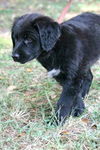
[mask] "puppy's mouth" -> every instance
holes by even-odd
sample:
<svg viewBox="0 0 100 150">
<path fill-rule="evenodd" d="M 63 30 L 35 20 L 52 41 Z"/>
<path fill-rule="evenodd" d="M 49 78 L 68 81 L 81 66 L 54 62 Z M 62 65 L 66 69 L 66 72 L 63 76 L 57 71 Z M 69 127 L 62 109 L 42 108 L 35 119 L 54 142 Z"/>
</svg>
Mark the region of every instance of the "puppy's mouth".
<svg viewBox="0 0 100 150">
<path fill-rule="evenodd" d="M 13 59 L 14 61 L 22 64 L 24 64 L 28 61 L 17 60 Z"/>
<path fill-rule="evenodd" d="M 38 57 L 32 56 L 26 59 L 17 59 L 13 58 L 14 61 L 20 63 L 20 64 L 24 64 Z"/>
</svg>

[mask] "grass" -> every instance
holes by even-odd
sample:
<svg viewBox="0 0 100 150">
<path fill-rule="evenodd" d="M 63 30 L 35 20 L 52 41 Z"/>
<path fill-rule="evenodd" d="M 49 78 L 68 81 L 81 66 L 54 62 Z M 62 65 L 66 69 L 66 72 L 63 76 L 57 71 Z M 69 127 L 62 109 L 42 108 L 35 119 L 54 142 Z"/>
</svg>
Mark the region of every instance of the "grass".
<svg viewBox="0 0 100 150">
<path fill-rule="evenodd" d="M 92 69 L 93 75 L 94 73 L 94 78 L 89 95 L 85 98 L 86 110 L 83 115 L 78 118 L 74 118 L 70 117 L 63 126 L 54 126 L 47 122 L 53 119 L 54 109 L 56 103 L 61 91 L 61 87 L 57 84 L 55 80 L 48 78 L 46 70 L 38 63 L 34 60 L 24 65 L 19 64 L 14 62 L 11 57 L 11 51 L 12 45 L 10 37 L 9 28 L 10 30 L 12 20 L 15 15 L 20 15 L 26 12 L 36 10 L 52 16 L 56 19 L 58 15 L 59 17 L 59 12 L 64 6 L 66 4 L 59 0 L 53 1 L 40 1 L 39 5 L 36 0 L 24 1 L 15 0 L 14 2 L 9 0 L 6 7 L 2 2 L 2 9 L 0 9 L 0 13 L 2 22 L 0 25 L 1 32 L 0 33 L 0 150 L 99 150 L 100 148 L 100 66 L 99 61 Z M 71 8 L 70 13 L 66 18 L 79 12 L 87 5 L 87 2 L 77 4 L 77 8 L 75 3 L 75 9 L 73 4 Z M 94 3 L 95 11 L 99 12 L 96 8 L 98 2 Z M 93 3 L 89 2 L 92 8 Z M 56 14 L 53 16 L 54 11 Z M 54 9 L 56 5 L 56 10 Z"/>
</svg>

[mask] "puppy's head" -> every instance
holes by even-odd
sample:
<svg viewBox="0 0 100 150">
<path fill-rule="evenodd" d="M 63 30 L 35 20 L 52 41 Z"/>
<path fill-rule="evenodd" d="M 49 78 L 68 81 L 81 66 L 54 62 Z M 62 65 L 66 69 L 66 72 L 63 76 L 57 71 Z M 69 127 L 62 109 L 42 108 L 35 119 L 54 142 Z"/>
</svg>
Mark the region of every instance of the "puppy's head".
<svg viewBox="0 0 100 150">
<path fill-rule="evenodd" d="M 35 58 L 38 58 L 43 52 L 47 53 L 51 50 L 52 50 L 60 36 L 60 27 L 58 23 L 54 22 L 51 18 L 44 16 L 43 16 L 39 14 L 29 14 L 25 15 L 15 19 L 15 20 L 12 27 L 12 33 L 13 49 L 12 56 L 15 62 L 16 61 L 21 63 L 25 63 Z"/>
</svg>

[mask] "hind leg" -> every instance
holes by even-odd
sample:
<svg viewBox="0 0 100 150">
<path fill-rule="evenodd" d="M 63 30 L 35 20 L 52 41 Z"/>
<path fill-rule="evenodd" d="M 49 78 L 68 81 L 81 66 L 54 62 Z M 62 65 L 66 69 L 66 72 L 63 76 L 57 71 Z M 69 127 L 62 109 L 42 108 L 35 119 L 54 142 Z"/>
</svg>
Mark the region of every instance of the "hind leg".
<svg viewBox="0 0 100 150">
<path fill-rule="evenodd" d="M 89 70 L 87 77 L 84 81 L 84 85 L 83 83 L 81 94 L 82 92 L 82 97 L 84 98 L 86 94 L 88 94 L 90 88 L 93 78 L 93 76 L 91 70 Z"/>
<path fill-rule="evenodd" d="M 85 106 L 83 100 L 86 95 L 87 94 L 88 94 L 90 87 L 92 82 L 93 76 L 91 72 L 91 71 L 90 69 L 87 75 L 83 81 L 82 86 L 81 84 L 81 89 L 77 96 L 75 101 L 74 102 L 72 114 L 74 116 L 78 116 L 82 114 L 85 108 Z"/>
</svg>

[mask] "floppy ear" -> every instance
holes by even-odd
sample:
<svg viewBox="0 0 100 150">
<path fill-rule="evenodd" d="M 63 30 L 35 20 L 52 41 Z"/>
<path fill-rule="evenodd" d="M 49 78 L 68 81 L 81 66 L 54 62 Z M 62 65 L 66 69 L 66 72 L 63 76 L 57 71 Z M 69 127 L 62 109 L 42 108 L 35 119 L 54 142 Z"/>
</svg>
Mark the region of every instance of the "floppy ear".
<svg viewBox="0 0 100 150">
<path fill-rule="evenodd" d="M 44 22 L 46 21 L 41 21 L 39 22 L 38 22 L 35 24 L 37 27 L 39 33 L 41 45 L 43 49 L 43 50 L 48 51 L 52 49 L 55 45 L 57 41 L 61 34 L 60 31 L 60 27 L 58 23 L 57 22 L 53 22 L 52 20 L 52 22 L 48 21 Z"/>
</svg>

